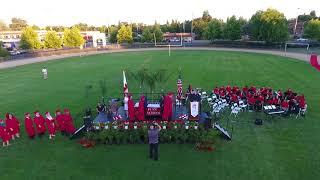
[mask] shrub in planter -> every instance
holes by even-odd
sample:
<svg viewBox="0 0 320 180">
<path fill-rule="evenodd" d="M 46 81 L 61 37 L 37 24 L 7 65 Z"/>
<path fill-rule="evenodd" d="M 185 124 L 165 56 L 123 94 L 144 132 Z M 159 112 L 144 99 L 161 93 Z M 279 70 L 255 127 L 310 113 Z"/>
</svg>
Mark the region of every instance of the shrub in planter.
<svg viewBox="0 0 320 180">
<path fill-rule="evenodd" d="M 148 136 L 147 131 L 148 131 L 147 127 L 143 127 L 139 129 L 139 138 L 142 143 L 147 143 L 148 141 Z"/>
<path fill-rule="evenodd" d="M 188 137 L 188 130 L 182 129 L 182 128 L 178 130 L 178 135 L 177 139 L 179 143 L 185 143 L 187 141 Z"/>
<path fill-rule="evenodd" d="M 179 134 L 179 130 L 177 129 L 171 129 L 170 132 L 171 132 L 170 137 L 171 142 L 173 143 L 177 143 L 180 135 Z"/>
</svg>

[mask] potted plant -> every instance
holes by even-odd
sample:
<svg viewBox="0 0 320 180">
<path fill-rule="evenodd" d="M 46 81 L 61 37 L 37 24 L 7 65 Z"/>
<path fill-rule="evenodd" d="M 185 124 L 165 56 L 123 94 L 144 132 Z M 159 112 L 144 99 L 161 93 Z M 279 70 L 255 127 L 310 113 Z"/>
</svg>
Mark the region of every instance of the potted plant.
<svg viewBox="0 0 320 180">
<path fill-rule="evenodd" d="M 134 122 L 133 127 L 135 129 L 139 128 L 138 127 L 138 122 Z"/>
<path fill-rule="evenodd" d="M 167 129 L 167 127 L 168 121 L 161 121 L 162 130 L 163 129 Z"/>
</svg>

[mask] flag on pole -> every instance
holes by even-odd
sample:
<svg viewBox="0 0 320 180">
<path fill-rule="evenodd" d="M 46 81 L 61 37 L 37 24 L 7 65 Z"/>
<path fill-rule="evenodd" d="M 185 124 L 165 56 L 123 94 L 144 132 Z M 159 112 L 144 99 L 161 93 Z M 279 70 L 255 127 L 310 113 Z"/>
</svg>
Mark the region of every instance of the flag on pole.
<svg viewBox="0 0 320 180">
<path fill-rule="evenodd" d="M 128 93 L 128 87 L 126 78 L 125 73 L 125 71 L 123 71 L 123 92 L 124 94 Z"/>
<path fill-rule="evenodd" d="M 180 101 L 182 98 L 183 89 L 182 88 L 182 80 L 181 73 L 181 69 L 179 69 L 179 76 L 177 82 L 177 99 Z"/>
</svg>

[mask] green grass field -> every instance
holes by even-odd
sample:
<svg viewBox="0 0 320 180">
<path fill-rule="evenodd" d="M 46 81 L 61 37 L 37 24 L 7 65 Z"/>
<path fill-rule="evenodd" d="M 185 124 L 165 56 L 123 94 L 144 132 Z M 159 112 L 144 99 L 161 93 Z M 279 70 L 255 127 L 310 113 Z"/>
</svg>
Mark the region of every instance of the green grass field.
<svg viewBox="0 0 320 180">
<path fill-rule="evenodd" d="M 88 103 L 93 107 L 100 98 L 99 80 L 106 79 L 108 88 L 107 94 L 114 97 L 122 92 L 122 69 L 129 69 L 133 71 L 143 64 L 153 69 L 165 68 L 174 73 L 168 82 L 163 85 L 164 90 L 176 90 L 177 68 L 182 67 L 184 89 L 189 84 L 209 90 L 215 87 L 228 84 L 241 86 L 246 85 L 267 86 L 284 89 L 291 88 L 300 93 L 305 93 L 309 109 L 305 118 L 298 119 L 292 118 L 276 118 L 265 121 L 263 126 L 258 127 L 253 124 L 254 114 L 242 113 L 234 124 L 234 135 L 232 141 L 219 140 L 216 145 L 216 151 L 211 153 L 196 152 L 191 144 L 160 144 L 160 162 L 150 161 L 147 157 L 147 145 L 100 145 L 92 149 L 84 149 L 78 144 L 58 135 L 53 143 L 47 138 L 31 140 L 27 139 L 23 130 L 22 138 L 14 141 L 10 147 L 0 149 L 0 180 L 41 179 L 100 179 L 115 179 L 119 180 L 136 179 L 168 179 L 172 180 L 179 179 L 212 179 L 275 180 L 299 180 L 304 179 L 315 180 L 320 178 L 320 147 L 319 143 L 320 131 L 320 112 L 319 107 L 320 93 L 320 74 L 307 63 L 287 58 L 269 55 L 233 52 L 187 51 L 173 51 L 170 58 L 165 51 L 146 52 L 116 53 L 112 54 L 70 58 L 62 60 L 33 64 L 0 71 L 0 115 L 2 119 L 7 111 L 15 113 L 22 122 L 24 112 L 32 112 L 38 108 L 41 112 L 49 111 L 53 112 L 57 108 L 69 107 L 73 115 L 79 114 Z M 42 80 L 41 69 L 44 65 L 48 67 L 49 77 L 48 81 Z M 137 84 L 129 79 L 128 83 L 130 91 L 138 91 Z M 88 84 L 93 86 L 88 99 L 85 98 L 85 88 Z M 76 120 L 79 127 L 82 120 L 78 117 Z"/>
</svg>

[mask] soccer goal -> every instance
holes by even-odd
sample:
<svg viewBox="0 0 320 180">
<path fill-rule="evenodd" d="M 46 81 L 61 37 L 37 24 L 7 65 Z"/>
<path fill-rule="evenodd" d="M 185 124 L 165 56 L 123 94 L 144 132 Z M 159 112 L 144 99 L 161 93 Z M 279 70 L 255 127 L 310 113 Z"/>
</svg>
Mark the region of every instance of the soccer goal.
<svg viewBox="0 0 320 180">
<path fill-rule="evenodd" d="M 173 43 L 169 41 L 170 42 L 165 43 L 161 42 L 159 44 L 156 40 L 156 37 L 154 33 L 154 46 L 157 47 L 168 47 L 168 55 L 171 56 L 171 47 L 183 47 L 183 39 L 181 34 L 180 38 L 180 42 L 175 42 Z"/>
<path fill-rule="evenodd" d="M 306 47 L 306 51 L 309 51 L 310 44 L 309 43 L 295 42 L 289 42 L 285 44 L 285 52 L 289 51 L 292 52 L 292 51 L 295 52 L 301 52 L 301 50 L 304 51 Z"/>
</svg>

